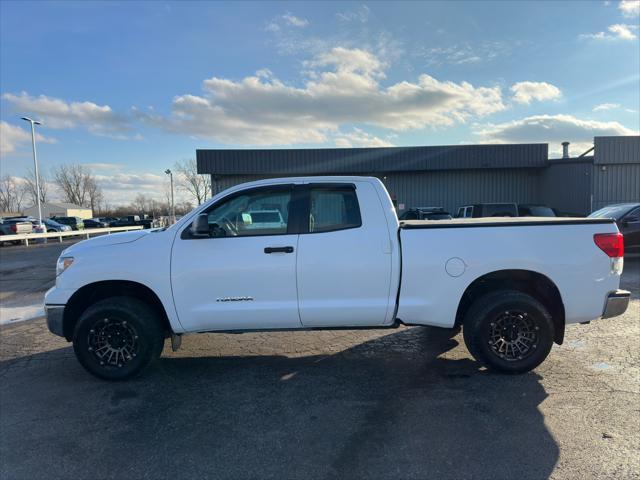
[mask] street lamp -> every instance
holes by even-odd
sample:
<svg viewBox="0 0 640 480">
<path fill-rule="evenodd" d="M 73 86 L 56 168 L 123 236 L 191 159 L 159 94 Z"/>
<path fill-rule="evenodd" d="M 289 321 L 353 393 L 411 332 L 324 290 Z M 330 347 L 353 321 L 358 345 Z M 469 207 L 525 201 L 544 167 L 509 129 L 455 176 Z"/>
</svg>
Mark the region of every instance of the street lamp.
<svg viewBox="0 0 640 480">
<path fill-rule="evenodd" d="M 166 169 L 164 173 L 170 176 L 170 180 L 171 200 L 171 215 L 172 223 L 175 223 L 175 216 L 174 197 L 173 176 L 172 172 L 170 169 Z"/>
<path fill-rule="evenodd" d="M 35 176 L 36 188 L 36 198 L 38 210 L 38 215 L 39 225 L 42 229 L 43 224 L 42 221 L 42 212 L 40 198 L 40 194 L 39 175 L 35 139 L 35 125 L 41 125 L 41 122 L 32 119 L 27 117 L 22 117 L 22 121 L 23 120 L 30 122 L 31 127 L 32 139 L 32 143 L 34 163 Z"/>
</svg>

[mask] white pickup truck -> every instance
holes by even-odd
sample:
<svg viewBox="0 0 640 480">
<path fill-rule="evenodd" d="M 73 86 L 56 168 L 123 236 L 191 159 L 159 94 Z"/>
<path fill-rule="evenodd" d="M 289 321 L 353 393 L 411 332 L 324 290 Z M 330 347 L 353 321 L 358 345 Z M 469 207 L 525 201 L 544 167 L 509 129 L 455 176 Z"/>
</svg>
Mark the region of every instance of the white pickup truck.
<svg viewBox="0 0 640 480">
<path fill-rule="evenodd" d="M 166 229 L 106 235 L 78 243 L 63 251 L 58 261 L 56 285 L 46 293 L 45 308 L 50 331 L 72 342 L 79 362 L 90 372 L 104 379 L 118 380 L 136 375 L 160 355 L 167 337 L 176 350 L 183 334 L 201 332 L 351 328 L 391 328 L 403 324 L 455 328 L 462 325 L 466 345 L 473 356 L 486 367 L 508 373 L 527 372 L 544 361 L 554 342 L 562 343 L 565 325 L 620 315 L 627 309 L 630 293 L 618 289 L 623 265 L 623 239 L 612 219 L 526 218 L 491 218 L 399 222 L 387 191 L 378 179 L 365 177 L 307 177 L 262 180 L 229 188 Z M 250 212 L 279 211 L 283 222 L 252 222 Z"/>
</svg>

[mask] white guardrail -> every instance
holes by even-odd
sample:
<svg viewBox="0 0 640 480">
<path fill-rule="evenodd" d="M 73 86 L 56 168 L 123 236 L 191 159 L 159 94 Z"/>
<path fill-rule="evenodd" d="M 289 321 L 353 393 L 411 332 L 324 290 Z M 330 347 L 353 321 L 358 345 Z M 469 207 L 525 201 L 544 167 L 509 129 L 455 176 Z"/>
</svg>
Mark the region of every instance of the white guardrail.
<svg viewBox="0 0 640 480">
<path fill-rule="evenodd" d="M 0 242 L 7 242 L 22 241 L 27 246 L 29 245 L 29 241 L 44 238 L 58 238 L 61 243 L 63 237 L 80 236 L 84 236 L 88 239 L 91 235 L 102 234 L 108 234 L 133 230 L 138 230 L 143 229 L 143 226 L 127 226 L 125 227 L 91 228 L 93 229 L 75 230 L 62 232 L 40 233 L 17 234 L 11 235 L 0 235 Z"/>
</svg>

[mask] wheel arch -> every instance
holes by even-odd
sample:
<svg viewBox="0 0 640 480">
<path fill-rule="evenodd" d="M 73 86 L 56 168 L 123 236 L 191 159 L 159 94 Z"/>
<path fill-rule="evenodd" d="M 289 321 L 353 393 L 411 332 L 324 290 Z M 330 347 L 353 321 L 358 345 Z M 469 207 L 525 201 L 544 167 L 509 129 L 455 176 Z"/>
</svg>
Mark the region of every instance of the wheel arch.
<svg viewBox="0 0 640 480">
<path fill-rule="evenodd" d="M 94 282 L 86 285 L 77 290 L 68 301 L 64 310 L 63 327 L 63 332 L 65 337 L 68 341 L 72 340 L 75 326 L 82 313 L 90 306 L 96 302 L 103 299 L 116 296 L 125 296 L 139 299 L 150 305 L 156 311 L 165 332 L 165 336 L 169 336 L 172 331 L 171 325 L 166 311 L 159 297 L 152 289 L 145 285 L 138 282 L 126 280 L 109 280 Z"/>
<path fill-rule="evenodd" d="M 532 270 L 506 269 L 487 273 L 477 278 L 467 286 L 461 298 L 457 308 L 455 326 L 461 326 L 465 314 L 476 299 L 485 294 L 500 289 L 516 290 L 530 295 L 543 304 L 549 311 L 552 317 L 554 325 L 554 340 L 558 345 L 563 343 L 565 327 L 565 309 L 559 289 L 553 281 L 544 274 Z"/>
</svg>

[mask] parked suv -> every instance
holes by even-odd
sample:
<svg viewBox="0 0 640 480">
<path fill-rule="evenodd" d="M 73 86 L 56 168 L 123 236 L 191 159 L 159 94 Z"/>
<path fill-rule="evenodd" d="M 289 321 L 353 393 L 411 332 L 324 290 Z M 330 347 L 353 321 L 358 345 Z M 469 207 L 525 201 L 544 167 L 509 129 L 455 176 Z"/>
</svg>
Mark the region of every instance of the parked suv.
<svg viewBox="0 0 640 480">
<path fill-rule="evenodd" d="M 605 207 L 590 214 L 588 218 L 610 218 L 614 219 L 618 227 L 624 238 L 625 251 L 629 253 L 640 253 L 640 203 L 625 203 L 623 204 L 616 204 Z"/>
<path fill-rule="evenodd" d="M 45 224 L 47 231 L 48 232 L 60 232 L 71 231 L 72 229 L 69 225 L 65 225 L 56 221 L 52 219 L 43 219 L 43 223 Z"/>
<path fill-rule="evenodd" d="M 144 229 L 149 229 L 152 225 L 152 219 L 141 219 L 139 215 L 131 215 L 127 216 L 121 217 L 116 221 L 110 225 L 114 227 L 135 226 L 143 226 Z"/>
<path fill-rule="evenodd" d="M 404 212 L 399 218 L 399 220 L 448 220 L 452 219 L 452 215 L 445 211 L 443 207 L 413 207 Z"/>
<path fill-rule="evenodd" d="M 84 223 L 82 219 L 78 217 L 52 217 L 53 220 L 59 223 L 70 226 L 74 230 L 84 230 Z"/>
</svg>

